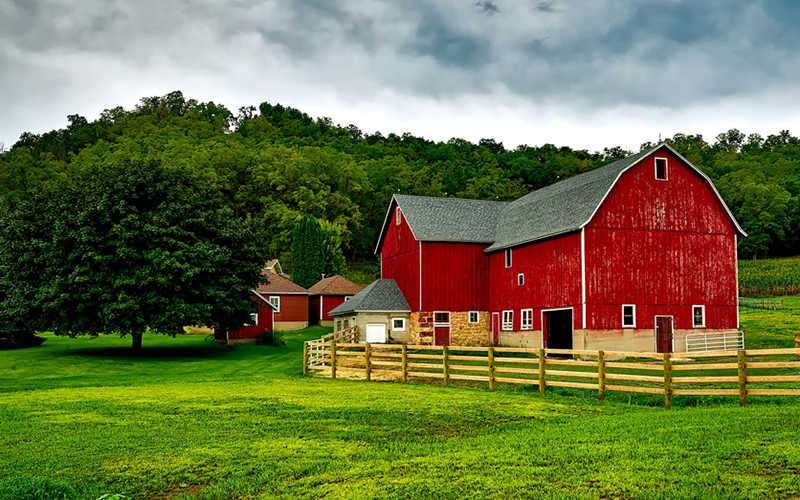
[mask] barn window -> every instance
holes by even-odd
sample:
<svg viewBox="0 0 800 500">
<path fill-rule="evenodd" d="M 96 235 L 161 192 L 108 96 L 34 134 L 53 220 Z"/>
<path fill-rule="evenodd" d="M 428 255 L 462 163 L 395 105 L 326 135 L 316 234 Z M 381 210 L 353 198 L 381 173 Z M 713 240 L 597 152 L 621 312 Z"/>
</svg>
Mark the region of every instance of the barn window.
<svg viewBox="0 0 800 500">
<path fill-rule="evenodd" d="M 276 312 L 280 312 L 280 297 L 278 296 L 271 296 L 269 297 L 269 301 L 274 307 Z"/>
<path fill-rule="evenodd" d="M 664 181 L 668 180 L 667 162 L 667 158 L 655 158 L 655 178 L 658 180 L 664 180 Z"/>
<path fill-rule="evenodd" d="M 250 313 L 250 321 L 244 326 L 258 326 L 258 314 L 256 313 Z"/>
<path fill-rule="evenodd" d="M 705 306 L 701 305 L 692 305 L 693 327 L 696 328 L 705 328 Z"/>
<path fill-rule="evenodd" d="M 434 326 L 450 326 L 450 312 L 434 312 Z"/>
<path fill-rule="evenodd" d="M 521 312 L 521 330 L 532 330 L 533 326 L 533 309 L 522 309 Z"/>
<path fill-rule="evenodd" d="M 406 327 L 405 326 L 405 319 L 403 318 L 393 318 L 392 321 L 392 331 L 405 331 Z"/>
<path fill-rule="evenodd" d="M 336 331 L 341 331 L 342 327 L 342 323 L 341 320 L 337 320 L 336 323 Z"/>
<path fill-rule="evenodd" d="M 520 273 L 519 275 L 518 273 L 517 280 L 518 286 L 521 286 L 525 284 L 524 274 Z"/>
<path fill-rule="evenodd" d="M 396 225 L 400 225 L 401 223 L 402 217 L 400 207 L 396 207 L 395 213 L 396 219 Z"/>
<path fill-rule="evenodd" d="M 635 305 L 622 305 L 622 324 L 623 328 L 635 328 Z"/>
<path fill-rule="evenodd" d="M 469 323 L 474 324 L 479 322 L 479 312 L 477 311 L 470 311 L 469 314 Z"/>
<path fill-rule="evenodd" d="M 503 311 L 503 315 L 502 330 L 505 331 L 513 331 L 513 311 L 507 310 L 508 311 Z"/>
<path fill-rule="evenodd" d="M 345 330 L 349 328 L 350 324 L 348 319 L 345 319 L 343 323 L 343 327 Z"/>
<path fill-rule="evenodd" d="M 512 264 L 512 248 L 511 250 L 510 248 L 505 250 L 505 268 L 511 268 Z"/>
</svg>

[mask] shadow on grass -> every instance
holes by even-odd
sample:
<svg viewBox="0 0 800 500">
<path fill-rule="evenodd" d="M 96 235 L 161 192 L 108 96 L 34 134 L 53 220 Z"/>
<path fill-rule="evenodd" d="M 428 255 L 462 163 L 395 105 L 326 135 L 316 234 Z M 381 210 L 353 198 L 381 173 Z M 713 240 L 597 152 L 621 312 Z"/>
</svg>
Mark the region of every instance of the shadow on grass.
<svg viewBox="0 0 800 500">
<path fill-rule="evenodd" d="M 134 359 L 211 359 L 225 357 L 235 352 L 235 348 L 221 346 L 210 344 L 202 346 L 149 347 L 143 346 L 141 350 L 135 351 L 129 347 L 103 347 L 78 349 L 67 352 L 67 355 L 111 358 Z"/>
</svg>

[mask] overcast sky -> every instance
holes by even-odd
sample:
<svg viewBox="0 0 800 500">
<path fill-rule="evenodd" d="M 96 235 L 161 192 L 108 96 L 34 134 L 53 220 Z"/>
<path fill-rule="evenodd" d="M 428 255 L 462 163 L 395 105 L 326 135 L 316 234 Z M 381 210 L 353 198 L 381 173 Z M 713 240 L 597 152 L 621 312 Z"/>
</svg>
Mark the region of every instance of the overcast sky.
<svg viewBox="0 0 800 500">
<path fill-rule="evenodd" d="M 557 0 L 371 0 L 0 0 L 0 141 L 10 147 L 24 130 L 39 133 L 67 126 L 67 114 L 80 114 L 93 121 L 102 110 L 120 105 L 130 110 L 141 98 L 181 89 L 186 97 L 223 104 L 232 110 L 266 101 L 291 106 L 315 116 L 327 116 L 340 125 L 354 124 L 366 132 L 411 133 L 435 140 L 493 138 L 509 147 L 550 143 L 595 151 L 618 145 L 638 151 L 639 144 L 680 133 L 700 133 L 709 141 L 730 127 L 765 136 L 786 129 L 800 135 L 800 2 L 793 0 L 693 0 L 689 1 Z"/>
</svg>

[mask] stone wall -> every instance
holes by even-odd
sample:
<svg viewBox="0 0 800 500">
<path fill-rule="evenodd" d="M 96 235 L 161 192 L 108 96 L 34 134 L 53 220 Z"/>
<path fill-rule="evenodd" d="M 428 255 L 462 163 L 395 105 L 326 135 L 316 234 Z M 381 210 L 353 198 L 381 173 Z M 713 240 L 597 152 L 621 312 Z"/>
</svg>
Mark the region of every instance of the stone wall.
<svg viewBox="0 0 800 500">
<path fill-rule="evenodd" d="M 499 342 L 500 346 L 510 347 L 533 348 L 537 349 L 542 348 L 542 330 L 528 330 L 515 332 L 507 331 L 500 331 Z"/>
<path fill-rule="evenodd" d="M 469 323 L 469 311 L 458 311 L 450 313 L 450 345 L 477 346 L 488 346 L 492 344 L 490 329 L 490 314 L 485 311 L 479 311 L 479 323 Z M 423 311 L 411 313 L 410 324 L 410 340 L 411 344 L 430 345 L 434 343 L 434 332 L 433 311 Z"/>
</svg>

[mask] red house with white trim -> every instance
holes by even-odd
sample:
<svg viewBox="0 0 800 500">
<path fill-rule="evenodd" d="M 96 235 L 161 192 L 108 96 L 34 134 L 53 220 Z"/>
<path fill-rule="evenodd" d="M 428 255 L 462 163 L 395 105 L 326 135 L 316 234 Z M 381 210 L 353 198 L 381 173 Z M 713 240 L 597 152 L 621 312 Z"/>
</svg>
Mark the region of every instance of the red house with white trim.
<svg viewBox="0 0 800 500">
<path fill-rule="evenodd" d="M 335 308 L 362 290 L 362 287 L 339 275 L 324 278 L 309 288 L 308 291 L 310 295 L 309 302 L 309 317 L 311 322 L 320 324 L 322 326 L 333 326 L 333 317 L 329 314 L 331 310 Z"/>
<path fill-rule="evenodd" d="M 309 327 L 309 291 L 280 275 L 265 269 L 261 273 L 267 276 L 268 284 L 261 284 L 255 291 L 270 302 L 275 307 L 274 330 L 279 331 L 295 330 Z"/>
<path fill-rule="evenodd" d="M 225 333 L 219 330 L 215 333 L 217 342 L 227 343 L 254 342 L 259 335 L 267 331 L 272 331 L 274 328 L 274 321 L 276 309 L 274 305 L 264 296 L 255 290 L 252 291 L 254 301 L 258 303 L 258 308 L 257 312 L 251 314 L 251 319 L 250 324 L 246 325 L 239 329 L 228 332 L 226 338 L 220 337 Z"/>
<path fill-rule="evenodd" d="M 394 280 L 411 306 L 410 335 L 412 343 L 465 345 L 488 344 L 573 349 L 684 352 L 686 335 L 738 331 L 737 238 L 746 236 L 708 177 L 668 145 L 661 145 L 541 189 L 512 202 L 504 202 L 394 195 L 376 248 L 381 260 L 381 278 Z"/>
</svg>

